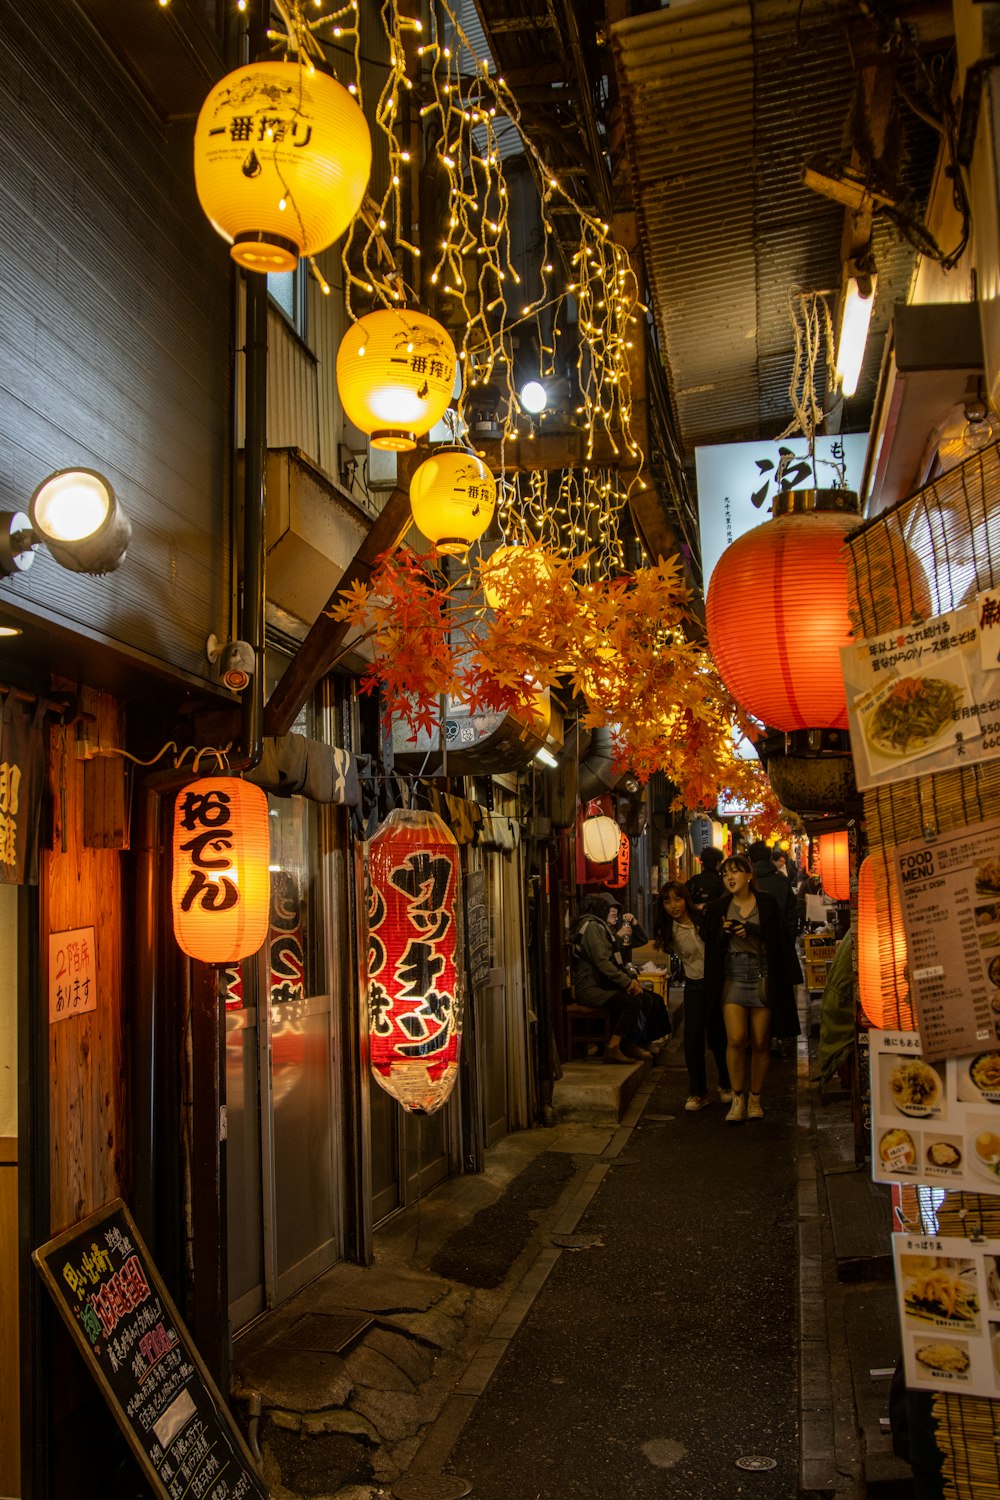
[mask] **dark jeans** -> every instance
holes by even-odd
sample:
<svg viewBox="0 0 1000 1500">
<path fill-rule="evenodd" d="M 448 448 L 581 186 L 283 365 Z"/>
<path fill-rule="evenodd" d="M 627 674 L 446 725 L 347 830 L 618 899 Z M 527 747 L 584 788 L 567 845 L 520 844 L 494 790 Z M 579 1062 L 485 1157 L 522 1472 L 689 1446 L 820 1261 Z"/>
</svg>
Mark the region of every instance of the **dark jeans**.
<svg viewBox="0 0 1000 1500">
<path fill-rule="evenodd" d="M 690 1093 L 701 1096 L 707 1092 L 706 1062 L 705 1056 L 706 1041 L 717 1064 L 719 1087 L 725 1089 L 730 1087 L 726 1056 L 727 1039 L 720 1006 L 714 1006 L 707 1015 L 703 981 L 687 979 L 684 984 L 683 1009 L 684 1020 L 683 1035 L 685 1063 L 688 1072 Z"/>
</svg>

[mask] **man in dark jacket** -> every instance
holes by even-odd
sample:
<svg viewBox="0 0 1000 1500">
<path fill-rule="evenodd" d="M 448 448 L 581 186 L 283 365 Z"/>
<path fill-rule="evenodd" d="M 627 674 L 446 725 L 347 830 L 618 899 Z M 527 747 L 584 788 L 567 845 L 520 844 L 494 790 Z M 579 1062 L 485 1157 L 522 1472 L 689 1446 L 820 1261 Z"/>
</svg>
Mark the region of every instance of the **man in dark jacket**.
<svg viewBox="0 0 1000 1500">
<path fill-rule="evenodd" d="M 790 880 L 779 872 L 772 861 L 770 848 L 762 841 L 756 841 L 750 844 L 747 853 L 753 865 L 754 882 L 757 890 L 765 892 L 775 897 L 794 944 L 798 929 L 798 905 L 795 891 Z"/>
<path fill-rule="evenodd" d="M 723 852 L 714 846 L 707 846 L 700 856 L 702 871 L 689 880 L 686 887 L 695 905 L 702 910 L 712 900 L 717 899 L 724 894 L 726 889 L 718 868 L 723 858 Z"/>
</svg>

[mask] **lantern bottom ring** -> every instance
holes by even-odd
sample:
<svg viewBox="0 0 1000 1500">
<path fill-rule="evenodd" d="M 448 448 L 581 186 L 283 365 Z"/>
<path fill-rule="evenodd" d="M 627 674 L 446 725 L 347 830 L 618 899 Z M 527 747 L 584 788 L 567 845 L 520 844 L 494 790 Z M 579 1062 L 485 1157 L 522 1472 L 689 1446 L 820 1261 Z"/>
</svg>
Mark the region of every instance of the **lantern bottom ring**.
<svg viewBox="0 0 1000 1500">
<path fill-rule="evenodd" d="M 435 543 L 436 552 L 458 558 L 465 557 L 468 553 L 471 544 L 466 538 L 439 538 Z"/>
<path fill-rule="evenodd" d="M 290 272 L 298 265 L 299 247 L 295 241 L 266 231 L 245 231 L 235 236 L 230 252 L 231 257 L 245 269 L 263 274 Z"/>
<path fill-rule="evenodd" d="M 400 429 L 379 429 L 369 434 L 372 447 L 385 451 L 406 452 L 414 450 L 417 446 L 415 433 Z"/>
</svg>

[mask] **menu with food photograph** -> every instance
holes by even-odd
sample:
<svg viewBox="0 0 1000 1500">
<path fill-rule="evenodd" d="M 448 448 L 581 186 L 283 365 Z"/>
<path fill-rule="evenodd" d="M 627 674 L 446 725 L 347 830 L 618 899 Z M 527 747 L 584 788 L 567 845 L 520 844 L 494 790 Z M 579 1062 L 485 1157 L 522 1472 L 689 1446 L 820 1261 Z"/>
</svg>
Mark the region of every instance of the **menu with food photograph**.
<svg viewBox="0 0 1000 1500">
<path fill-rule="evenodd" d="M 1000 820 L 965 825 L 958 834 L 911 841 L 887 852 L 896 875 L 905 934 L 907 969 L 924 1055 L 935 1058 L 1000 1048 Z"/>
<path fill-rule="evenodd" d="M 868 1033 L 870 1046 L 873 1178 L 877 1181 L 919 1183 L 979 1193 L 1000 1193 L 1000 1052 L 985 1051 L 943 1061 L 930 1059 L 920 1051 L 920 1033 L 873 1030 Z"/>
<path fill-rule="evenodd" d="M 930 620 L 857 642 L 841 650 L 857 787 L 863 790 L 968 763 L 1000 757 L 1000 665 L 981 645 L 981 631 L 992 621 L 990 595 L 981 595 L 972 603 Z"/>
<path fill-rule="evenodd" d="M 977 1240 L 921 1235 L 894 1234 L 893 1243 L 906 1384 L 925 1390 L 960 1391 L 997 1400 L 1000 1396 L 1000 1240 Z"/>
</svg>

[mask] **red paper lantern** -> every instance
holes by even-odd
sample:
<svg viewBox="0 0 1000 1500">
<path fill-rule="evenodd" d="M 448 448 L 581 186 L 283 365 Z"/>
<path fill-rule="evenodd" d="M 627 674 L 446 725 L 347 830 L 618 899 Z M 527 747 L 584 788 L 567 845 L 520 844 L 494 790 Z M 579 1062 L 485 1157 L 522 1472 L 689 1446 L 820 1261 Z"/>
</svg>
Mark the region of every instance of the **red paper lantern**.
<svg viewBox="0 0 1000 1500">
<path fill-rule="evenodd" d="M 857 497 L 845 490 L 784 492 L 774 500 L 775 517 L 737 538 L 721 557 L 711 577 L 706 605 L 706 623 L 710 650 L 722 679 L 743 708 L 766 725 L 786 732 L 810 728 L 846 728 L 848 723 L 840 650 L 851 642 L 847 565 L 843 545 L 845 534 L 859 525 Z"/>
<path fill-rule="evenodd" d="M 819 873 L 825 894 L 835 901 L 848 901 L 850 897 L 849 868 L 849 838 L 846 830 L 820 834 L 818 841 L 818 859 Z"/>
<path fill-rule="evenodd" d="M 907 949 L 900 901 L 894 877 L 884 850 L 877 850 L 862 861 L 858 877 L 857 954 L 859 993 L 862 1010 L 873 1027 L 913 1031 L 916 1026 L 910 994 Z"/>
<path fill-rule="evenodd" d="M 444 821 L 432 812 L 398 809 L 390 813 L 369 844 L 369 1040 L 371 1065 L 376 1082 L 405 1108 L 415 1114 L 431 1114 L 444 1104 L 457 1080 L 462 1026 L 462 960 L 461 881 L 458 845 Z"/>
<path fill-rule="evenodd" d="M 270 902 L 270 832 L 267 797 L 260 787 L 235 777 L 217 776 L 192 782 L 178 794 L 174 809 L 172 896 L 174 934 L 179 947 L 191 957 L 210 964 L 229 965 L 259 950 L 267 936 Z"/>
</svg>

